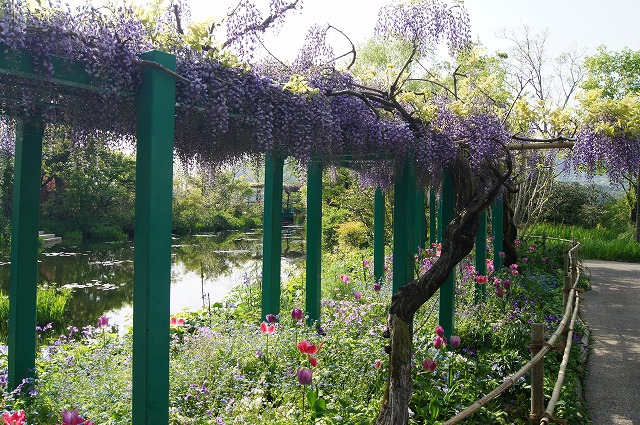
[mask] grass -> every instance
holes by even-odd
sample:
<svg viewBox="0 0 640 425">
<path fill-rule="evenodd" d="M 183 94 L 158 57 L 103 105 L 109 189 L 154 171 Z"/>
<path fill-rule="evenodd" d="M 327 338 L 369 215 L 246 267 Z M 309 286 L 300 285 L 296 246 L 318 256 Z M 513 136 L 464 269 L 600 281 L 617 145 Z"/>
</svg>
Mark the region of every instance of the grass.
<svg viewBox="0 0 640 425">
<path fill-rule="evenodd" d="M 580 253 L 582 258 L 601 260 L 619 261 L 628 262 L 640 262 L 640 243 L 635 242 L 634 235 L 632 230 L 622 233 L 609 230 L 596 228 L 588 229 L 577 226 L 549 224 L 545 223 L 536 225 L 532 230 L 530 234 L 537 235 L 545 235 L 549 237 L 568 239 L 576 239 L 581 243 Z"/>
<path fill-rule="evenodd" d="M 71 290 L 48 287 L 39 287 L 37 293 L 36 309 L 37 325 L 40 329 L 44 327 L 58 331 L 62 331 L 66 326 L 65 313 L 72 296 Z M 8 333 L 9 305 L 9 296 L 0 292 L 0 341 L 6 341 Z"/>
<path fill-rule="evenodd" d="M 284 283 L 276 333 L 267 336 L 260 329 L 260 288 L 258 280 L 237 287 L 224 302 L 212 306 L 211 311 L 185 312 L 186 325 L 171 327 L 170 364 L 170 425 L 249 424 L 373 424 L 384 392 L 389 358 L 383 347 L 389 342 L 383 337 L 391 283 L 387 278 L 379 292 L 375 292 L 370 263 L 371 252 L 353 251 L 325 255 L 321 330 L 293 320 L 289 310 L 303 307 L 305 297 L 302 276 Z M 561 259 L 548 257 L 559 251 L 533 246 L 533 253 L 523 246 L 529 261 L 520 263 L 518 274 L 505 269 L 488 281 L 486 302 L 474 303 L 475 274 L 470 257 L 457 269 L 456 332 L 462 342 L 458 348 L 434 348 L 438 300 L 437 294 L 418 311 L 414 325 L 414 389 L 411 404 L 411 425 L 441 423 L 495 388 L 530 359 L 530 322 L 545 323 L 549 334 L 558 325 L 562 301 Z M 132 333 L 122 336 L 88 326 L 82 330 L 60 335 L 47 328 L 38 333 L 50 342 L 38 352 L 36 380 L 19 395 L 0 392 L 0 404 L 9 410 L 25 409 L 29 425 L 52 425 L 60 422 L 60 411 L 77 408 L 83 417 L 103 425 L 131 424 L 131 395 Z M 525 378 L 472 417 L 466 424 L 528 424 L 529 378 Z M 587 423 L 585 404 L 577 397 L 577 383 L 583 371 L 574 363 L 567 373 L 565 390 L 555 416 L 575 425 Z M 545 362 L 547 393 L 552 388 L 562 355 L 553 350 Z M 321 347 L 314 367 L 309 356 L 298 351 L 297 343 L 304 340 Z M 302 369 L 314 370 L 310 386 L 298 383 L 297 372 Z M 0 391 L 6 374 L 6 351 L 0 350 Z M 433 253 L 425 252 L 425 269 L 436 259 Z M 425 360 L 436 361 L 435 371 L 422 367 Z M 583 349 L 576 343 L 573 358 L 579 358 Z M 349 284 L 340 278 L 341 274 L 350 276 Z"/>
</svg>

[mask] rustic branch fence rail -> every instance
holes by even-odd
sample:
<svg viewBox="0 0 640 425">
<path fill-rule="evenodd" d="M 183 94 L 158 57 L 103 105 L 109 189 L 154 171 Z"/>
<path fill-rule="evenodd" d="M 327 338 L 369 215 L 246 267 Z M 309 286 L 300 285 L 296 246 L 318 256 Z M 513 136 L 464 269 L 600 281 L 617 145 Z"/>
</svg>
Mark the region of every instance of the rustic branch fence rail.
<svg viewBox="0 0 640 425">
<path fill-rule="evenodd" d="M 572 244 L 565 252 L 564 285 L 564 314 L 559 326 L 546 343 L 543 342 L 542 334 L 543 330 L 542 324 L 532 324 L 532 359 L 495 389 L 447 421 L 442 425 L 452 425 L 457 424 L 468 418 L 516 383 L 521 378 L 532 368 L 531 399 L 531 411 L 529 417 L 532 424 L 547 425 L 553 420 L 552 416 L 559 398 L 567 367 L 575 323 L 578 315 L 579 299 L 577 286 L 580 275 L 579 264 L 577 254 L 580 245 L 576 240 L 554 239 Z M 562 363 L 552 396 L 547 405 L 547 409 L 543 413 L 543 365 L 546 354 L 555 348 L 557 342 L 568 330 Z"/>
</svg>

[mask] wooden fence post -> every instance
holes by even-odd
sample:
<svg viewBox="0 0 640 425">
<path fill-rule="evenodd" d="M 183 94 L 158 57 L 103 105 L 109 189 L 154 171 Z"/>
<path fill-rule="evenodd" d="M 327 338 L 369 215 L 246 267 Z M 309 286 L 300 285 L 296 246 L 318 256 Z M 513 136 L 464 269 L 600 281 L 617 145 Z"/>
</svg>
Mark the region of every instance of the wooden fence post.
<svg viewBox="0 0 640 425">
<path fill-rule="evenodd" d="M 531 375 L 531 411 L 529 417 L 531 425 L 539 425 L 544 408 L 544 393 L 543 389 L 544 383 L 544 358 L 532 366 Z M 544 337 L 544 329 L 542 324 L 536 323 L 531 324 L 531 353 L 532 359 L 539 352 L 543 345 Z"/>
</svg>

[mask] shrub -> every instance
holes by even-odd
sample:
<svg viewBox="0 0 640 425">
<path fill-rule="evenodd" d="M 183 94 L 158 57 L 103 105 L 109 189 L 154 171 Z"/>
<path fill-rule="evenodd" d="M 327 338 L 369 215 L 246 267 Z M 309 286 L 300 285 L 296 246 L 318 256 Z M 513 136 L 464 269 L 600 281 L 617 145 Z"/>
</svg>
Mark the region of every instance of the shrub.
<svg viewBox="0 0 640 425">
<path fill-rule="evenodd" d="M 336 232 L 339 246 L 341 249 L 358 248 L 365 248 L 369 246 L 369 242 L 371 238 L 370 231 L 365 224 L 359 221 L 349 221 L 339 225 Z"/>
</svg>

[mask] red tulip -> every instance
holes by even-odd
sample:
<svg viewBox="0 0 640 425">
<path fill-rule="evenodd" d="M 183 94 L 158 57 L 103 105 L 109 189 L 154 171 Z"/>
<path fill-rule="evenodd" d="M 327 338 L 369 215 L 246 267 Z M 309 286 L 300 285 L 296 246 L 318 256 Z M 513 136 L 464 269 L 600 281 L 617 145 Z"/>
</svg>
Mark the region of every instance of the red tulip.
<svg viewBox="0 0 640 425">
<path fill-rule="evenodd" d="M 318 362 L 317 358 L 316 358 L 312 356 L 310 356 L 309 359 L 310 364 L 314 367 L 316 367 Z"/>
<path fill-rule="evenodd" d="M 374 362 L 373 367 L 376 369 L 380 369 L 382 366 L 382 361 L 380 359 L 376 359 Z"/>
<path fill-rule="evenodd" d="M 313 355 L 317 354 L 320 350 L 323 344 L 322 342 L 319 346 L 315 345 L 306 340 L 303 340 L 297 344 L 297 346 L 301 353 L 309 355 Z"/>
<path fill-rule="evenodd" d="M 3 425 L 26 425 L 26 415 L 24 410 L 19 410 L 12 413 L 5 411 L 2 413 Z"/>
</svg>

